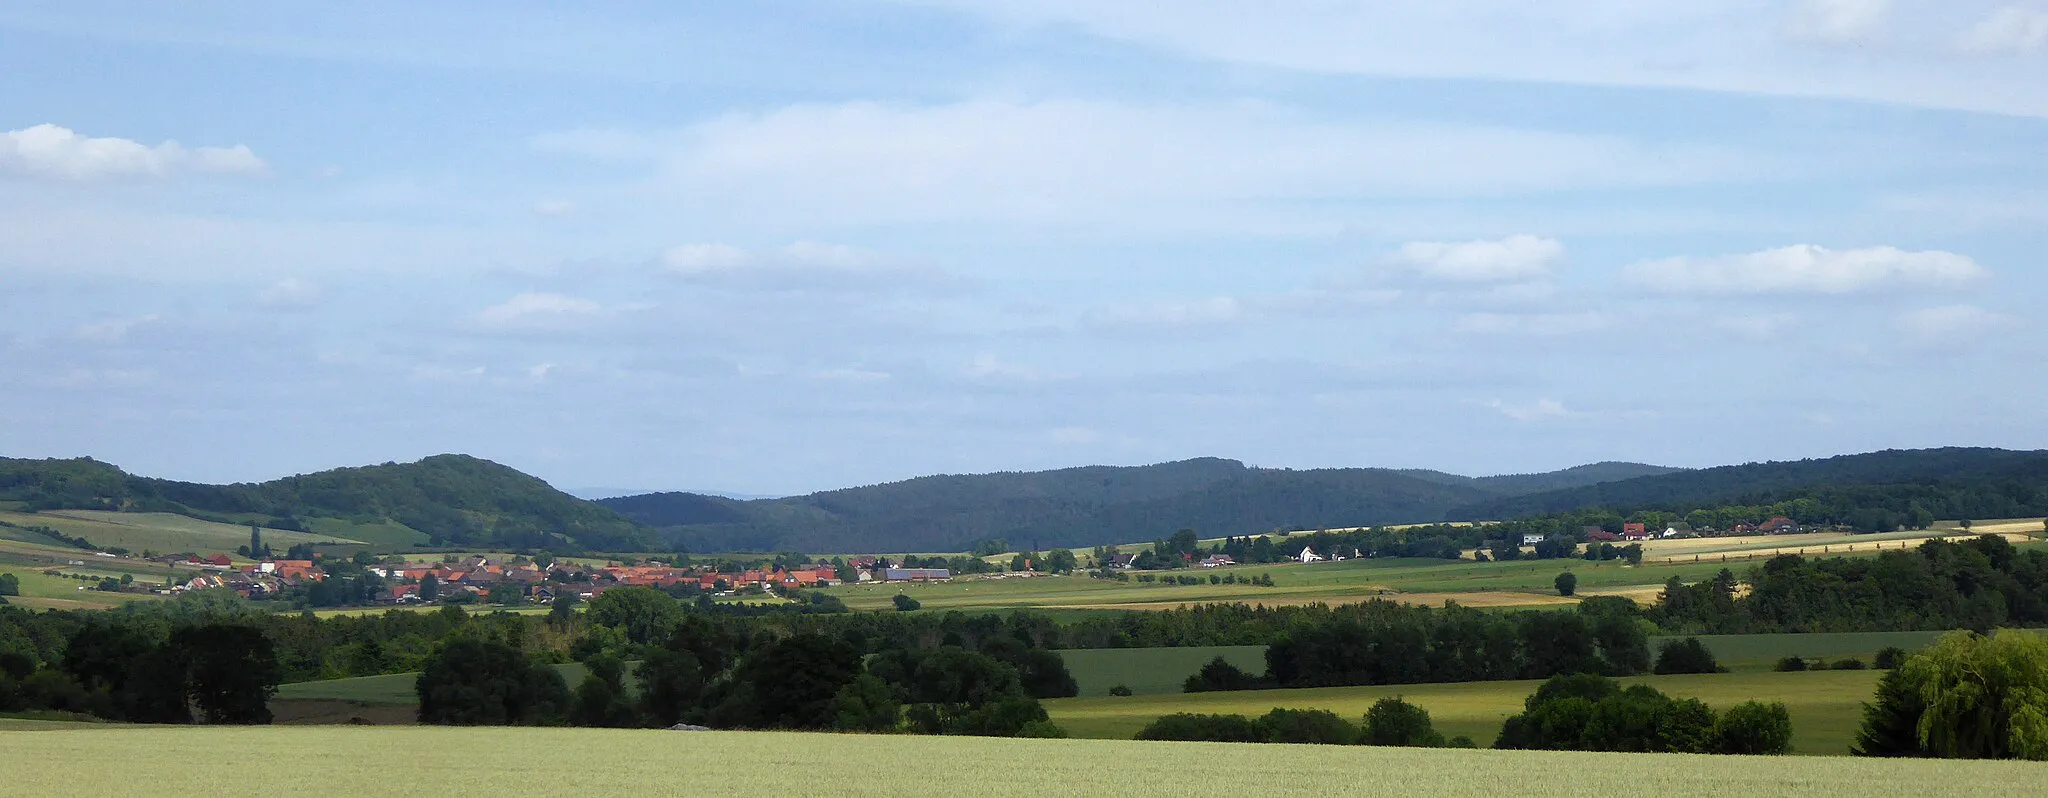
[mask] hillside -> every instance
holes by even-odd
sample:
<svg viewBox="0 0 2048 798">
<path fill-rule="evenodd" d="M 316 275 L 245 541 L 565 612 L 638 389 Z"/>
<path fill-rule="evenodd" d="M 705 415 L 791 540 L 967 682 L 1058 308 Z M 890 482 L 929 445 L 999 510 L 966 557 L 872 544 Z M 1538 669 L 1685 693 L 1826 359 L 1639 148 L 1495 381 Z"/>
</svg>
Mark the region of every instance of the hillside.
<svg viewBox="0 0 2048 798">
<path fill-rule="evenodd" d="M 2048 452 L 1961 448 L 1893 450 L 1820 459 L 1735 465 L 1586 484 L 1564 489 L 1483 499 L 1450 510 L 1450 520 L 1506 519 L 1598 508 L 1627 512 L 1639 510 L 1683 511 L 1729 504 L 1755 505 L 1809 499 L 1826 504 L 1874 506 L 1903 512 L 1892 504 L 1917 504 L 1937 518 L 2031 517 L 2048 508 Z"/>
<path fill-rule="evenodd" d="M 1671 472 L 1661 467 L 1611 463 L 1540 475 L 1476 478 L 1441 473 L 1374 469 L 1289 470 L 1252 468 L 1233 460 L 1206 458 L 1138 467 L 1083 467 L 1040 472 L 934 476 L 775 500 L 741 501 L 687 493 L 665 493 L 600 500 L 624 516 L 656 528 L 694 550 L 957 551 L 984 540 L 1001 539 L 1016 547 L 1086 546 L 1162 537 L 1184 527 L 1215 536 L 1292 529 L 1437 521 L 1451 508 L 1522 491 Z"/>
<path fill-rule="evenodd" d="M 140 477 L 88 458 L 65 460 L 0 459 L 0 502 L 18 503 L 23 510 L 99 510 L 172 513 L 233 524 L 257 523 L 279 529 L 327 533 L 355 527 L 401 526 L 420 542 L 466 545 L 640 550 L 651 544 L 645 529 L 609 510 L 556 491 L 543 481 L 502 465 L 465 455 L 438 455 L 413 463 L 337 469 L 253 484 L 210 485 Z"/>
</svg>

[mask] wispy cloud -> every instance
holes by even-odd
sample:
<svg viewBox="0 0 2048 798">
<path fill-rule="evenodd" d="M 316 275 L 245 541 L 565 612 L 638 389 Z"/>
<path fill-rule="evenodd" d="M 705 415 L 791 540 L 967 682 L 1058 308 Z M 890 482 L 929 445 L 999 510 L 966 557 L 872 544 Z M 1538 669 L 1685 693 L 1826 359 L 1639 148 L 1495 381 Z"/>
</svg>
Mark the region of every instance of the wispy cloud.
<svg viewBox="0 0 2048 798">
<path fill-rule="evenodd" d="M 67 181 L 86 181 L 114 178 L 162 178 L 180 175 L 261 175 L 269 167 L 246 146 L 187 148 L 171 140 L 152 146 L 124 138 L 84 136 L 66 128 L 48 123 L 0 134 L 0 173 Z"/>
</svg>

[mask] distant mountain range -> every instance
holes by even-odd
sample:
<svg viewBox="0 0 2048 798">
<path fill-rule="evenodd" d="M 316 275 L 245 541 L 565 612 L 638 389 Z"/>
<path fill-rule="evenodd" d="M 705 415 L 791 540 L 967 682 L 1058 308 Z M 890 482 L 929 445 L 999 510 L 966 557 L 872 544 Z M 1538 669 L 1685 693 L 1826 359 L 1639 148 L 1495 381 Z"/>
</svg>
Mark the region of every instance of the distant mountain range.
<svg viewBox="0 0 2048 798">
<path fill-rule="evenodd" d="M 980 541 L 1000 539 L 1017 549 L 1149 541 L 1188 527 L 1206 536 L 1453 520 L 1497 520 L 1593 508 L 1678 510 L 1726 504 L 1763 504 L 1809 497 L 1833 507 L 1882 504 L 1895 513 L 1913 504 L 1985 518 L 2048 514 L 2048 453 L 1982 449 L 1933 449 L 1685 470 L 1631 463 L 1601 463 L 1547 473 L 1473 478 L 1433 471 L 1362 468 L 1300 470 L 1253 468 L 1233 460 L 1206 458 L 1138 467 L 1093 466 L 1049 471 L 937 476 L 774 499 L 745 500 L 686 491 L 581 500 L 504 465 L 462 455 L 440 455 L 412 463 L 337 469 L 254 484 L 208 485 L 135 476 L 96 460 L 0 460 L 0 510 L 98 509 L 181 513 L 199 518 L 293 529 L 324 519 L 402 525 L 422 541 L 445 545 L 633 551 L 685 548 L 691 551 L 938 552 L 967 550 Z"/>
<path fill-rule="evenodd" d="M 604 499 L 598 502 L 695 550 L 794 550 L 959 551 L 985 540 L 1001 539 L 1013 547 L 1043 548 L 1152 540 L 1186 527 L 1211 535 L 1442 520 L 1451 509 L 1486 500 L 1676 472 L 1671 468 L 1629 463 L 1601 463 L 1551 473 L 1474 478 L 1438 472 L 1363 468 L 1300 470 L 1252 468 L 1233 460 L 1204 458 L 1138 467 L 1095 466 L 1038 472 L 935 476 L 766 501 L 739 501 L 681 492 Z"/>
</svg>

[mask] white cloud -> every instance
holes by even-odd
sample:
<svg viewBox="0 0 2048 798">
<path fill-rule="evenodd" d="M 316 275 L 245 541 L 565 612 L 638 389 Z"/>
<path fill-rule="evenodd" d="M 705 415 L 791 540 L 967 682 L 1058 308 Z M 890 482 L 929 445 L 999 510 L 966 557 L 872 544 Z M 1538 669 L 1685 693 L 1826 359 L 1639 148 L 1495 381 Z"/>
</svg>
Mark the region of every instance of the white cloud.
<svg viewBox="0 0 2048 798">
<path fill-rule="evenodd" d="M 1544 398 L 1530 404 L 1512 404 L 1497 399 L 1486 402 L 1485 406 L 1515 421 L 1528 422 L 1569 418 L 1580 414 L 1569 409 L 1559 400 Z"/>
<path fill-rule="evenodd" d="M 538 331 L 570 329 L 585 326 L 601 317 L 604 312 L 603 304 L 593 300 L 552 293 L 529 292 L 517 295 L 500 304 L 486 308 L 475 315 L 472 321 L 479 328 L 491 331 Z"/>
<path fill-rule="evenodd" d="M 1965 51 L 1984 54 L 2025 53 L 2048 48 L 2048 8 L 2042 8 L 2011 5 L 1998 8 L 1970 29 L 1961 39 L 1960 45 Z"/>
<path fill-rule="evenodd" d="M 1541 313 L 1535 314 L 1473 313 L 1459 316 L 1453 328 L 1462 333 L 1484 335 L 1556 337 L 1575 335 L 1598 331 L 1607 328 L 1611 322 L 1606 316 L 1597 312 L 1588 311 L 1579 313 Z"/>
<path fill-rule="evenodd" d="M 1227 230 L 1318 227 L 1333 231 L 1356 221 L 1356 214 L 1321 214 L 1304 221 L 1300 207 L 1262 208 L 1263 201 L 1361 198 L 1506 196 L 1546 190 L 1723 183 L 1795 168 L 1724 148 L 1678 143 L 1648 144 L 1623 137 L 1445 124 L 1332 121 L 1262 102 L 1143 104 L 1064 99 L 1028 102 L 989 99 L 926 107 L 878 104 L 796 105 L 765 112 L 728 114 L 669 136 L 648 158 L 662 171 L 656 184 L 684 215 L 731 230 L 744 226 L 815 230 L 873 225 L 995 220 L 1009 225 L 1075 224 L 1117 229 Z"/>
<path fill-rule="evenodd" d="M 182 174 L 253 175 L 267 172 L 267 165 L 246 146 L 185 148 L 172 140 L 153 146 L 126 139 L 87 137 L 57 125 L 44 124 L 0 134 L 0 174 L 15 174 L 29 177 L 71 181 L 132 177 L 162 178 Z"/>
<path fill-rule="evenodd" d="M 1813 245 L 1797 245 L 1740 255 L 1714 258 L 1679 257 L 1638 263 L 1627 267 L 1624 279 L 1639 287 L 1656 293 L 1702 295 L 1844 294 L 1903 289 L 1954 289 L 1980 282 L 1988 272 L 1967 256 L 1936 250 L 1913 252 L 1887 246 L 1837 251 Z"/>
<path fill-rule="evenodd" d="M 1234 323 L 1245 319 L 1251 314 L 1245 303 L 1234 297 L 1221 296 L 1201 299 L 1140 301 L 1099 307 L 1084 314 L 1082 321 L 1085 326 L 1115 329 L 1180 328 L 1212 326 Z"/>
<path fill-rule="evenodd" d="M 1493 283 L 1525 281 L 1550 276 L 1553 266 L 1563 257 L 1564 247 L 1556 240 L 1526 235 L 1515 235 L 1495 241 L 1474 241 L 1454 243 L 1418 242 L 1405 244 L 1392 258 L 1392 262 L 1430 279 L 1454 283 Z"/>
<path fill-rule="evenodd" d="M 1948 305 L 1919 309 L 1908 313 L 1897 320 L 1897 327 L 1922 344 L 1964 343 L 2011 324 L 2013 319 L 2009 316 L 1971 305 Z"/>
<path fill-rule="evenodd" d="M 1991 62 L 1924 57 L 1958 34 L 1973 10 L 1995 8 L 1995 0 L 1900 3 L 1886 13 L 1870 1 L 1641 2 L 1637 0 L 1549 0 L 1539 3 L 1503 3 L 1490 0 L 1388 0 L 1339 4 L 1326 0 L 1266 0 L 1253 10 L 1240 0 L 1183 0 L 1171 3 L 1108 2 L 1104 0 L 900 0 L 968 10 L 1003 23 L 1032 28 L 1080 31 L 1215 61 L 1312 72 L 1683 88 L 1802 97 L 1826 97 L 2048 117 L 2048 84 L 2036 73 Z M 1803 31 L 1806 35 L 1873 36 L 1882 32 L 1892 48 L 1815 47 L 1783 34 Z"/>
<path fill-rule="evenodd" d="M 689 244 L 672 247 L 661 256 L 660 265 L 671 274 L 696 282 L 728 288 L 787 291 L 812 290 L 880 290 L 910 288 L 944 288 L 960 282 L 952 276 L 939 271 L 903 264 L 885 255 L 848 246 L 799 241 L 773 250 L 757 252 L 721 243 Z"/>
<path fill-rule="evenodd" d="M 1797 37 L 1835 43 L 1853 43 L 1865 41 L 1883 25 L 1890 9 L 1888 0 L 1802 0 L 1789 19 L 1787 26 L 1788 32 Z"/>
<path fill-rule="evenodd" d="M 257 296 L 257 303 L 264 307 L 280 309 L 297 309 L 310 307 L 319 303 L 324 298 L 324 291 L 320 286 L 299 278 L 287 278 L 264 288 Z"/>
</svg>

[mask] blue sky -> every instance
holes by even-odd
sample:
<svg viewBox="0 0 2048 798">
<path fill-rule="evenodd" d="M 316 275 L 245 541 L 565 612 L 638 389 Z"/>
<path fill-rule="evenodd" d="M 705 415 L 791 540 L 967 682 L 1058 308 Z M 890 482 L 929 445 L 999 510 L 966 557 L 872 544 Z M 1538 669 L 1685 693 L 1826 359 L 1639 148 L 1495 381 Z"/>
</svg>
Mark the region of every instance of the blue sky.
<svg viewBox="0 0 2048 798">
<path fill-rule="evenodd" d="M 0 454 L 98 457 L 153 476 L 228 482 L 459 450 L 498 460 L 564 485 L 791 493 L 926 475 L 1225 456 L 1259 465 L 1428 467 L 1473 474 L 1541 470 L 1612 458 L 1694 466 L 1940 444 L 2048 448 L 2041 314 L 2048 273 L 2048 0 L 1761 0 L 1673 5 L 1584 0 L 1518 6 L 1473 2 L 1035 2 L 825 0 L 760 4 L 524 3 L 9 2 L 0 12 L 0 387 Z"/>
</svg>

